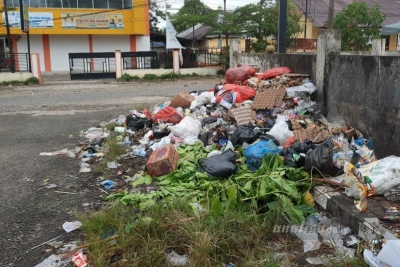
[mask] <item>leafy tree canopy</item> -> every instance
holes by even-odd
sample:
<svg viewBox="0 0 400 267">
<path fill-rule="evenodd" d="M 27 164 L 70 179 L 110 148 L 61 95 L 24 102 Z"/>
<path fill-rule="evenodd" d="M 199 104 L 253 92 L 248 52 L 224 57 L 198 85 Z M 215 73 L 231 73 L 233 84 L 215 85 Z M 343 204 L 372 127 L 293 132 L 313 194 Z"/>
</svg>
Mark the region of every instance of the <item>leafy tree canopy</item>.
<svg viewBox="0 0 400 267">
<path fill-rule="evenodd" d="M 375 38 L 380 38 L 381 26 L 386 17 L 386 15 L 381 12 L 378 4 L 373 7 L 369 7 L 366 3 L 360 2 L 356 2 L 350 4 L 337 15 L 334 19 L 334 29 L 341 29 L 342 46 L 342 50 L 366 51 L 370 49 L 369 41 Z"/>
</svg>

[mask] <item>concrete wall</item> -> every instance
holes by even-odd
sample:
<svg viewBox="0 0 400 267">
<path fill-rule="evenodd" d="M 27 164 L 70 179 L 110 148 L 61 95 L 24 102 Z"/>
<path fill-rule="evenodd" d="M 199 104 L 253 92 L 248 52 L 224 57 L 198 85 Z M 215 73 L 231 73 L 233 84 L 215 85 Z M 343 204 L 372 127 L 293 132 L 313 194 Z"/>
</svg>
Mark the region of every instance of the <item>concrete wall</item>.
<svg viewBox="0 0 400 267">
<path fill-rule="evenodd" d="M 255 53 L 241 53 L 241 62 L 247 64 L 258 65 L 260 68 L 260 72 L 264 72 L 264 71 L 272 68 L 284 66 L 290 68 L 294 73 L 310 74 L 312 80 L 315 80 L 316 66 L 316 54 L 307 53 L 291 54 L 277 54 Z"/>
<path fill-rule="evenodd" d="M 328 119 L 333 119 L 336 117 L 340 117 L 344 119 L 346 123 L 356 128 L 373 139 L 378 157 L 381 158 L 390 155 L 400 155 L 400 57 L 390 56 L 366 56 L 344 55 L 330 55 L 328 69 L 326 73 L 327 77 L 327 103 Z"/>
<path fill-rule="evenodd" d="M 30 35 L 31 54 L 32 53 L 39 53 L 40 57 L 40 66 L 42 70 L 45 70 L 44 66 L 43 45 L 42 36 L 40 35 Z M 26 34 L 22 34 L 20 39 L 17 43 L 18 54 L 19 53 L 26 53 L 28 52 L 27 43 L 27 39 Z M 69 68 L 70 67 L 66 68 L 69 69 Z M 67 61 L 68 63 L 68 58 Z"/>
<path fill-rule="evenodd" d="M 114 52 L 115 50 L 119 50 L 123 52 L 129 52 L 130 50 L 130 36 L 128 35 L 114 35 L 110 36 L 104 35 L 92 35 L 93 41 L 93 52 Z"/>
<path fill-rule="evenodd" d="M 69 58 L 68 54 L 71 53 L 89 52 L 89 40 L 87 35 L 49 35 L 50 45 L 50 49 L 51 63 L 52 71 L 68 71 L 70 67 L 69 64 Z M 44 68 L 41 69 L 44 70 Z"/>
<path fill-rule="evenodd" d="M 180 69 L 180 74 L 184 75 L 189 74 L 195 73 L 202 76 L 209 75 L 216 75 L 218 70 L 222 70 L 221 69 L 220 67 L 208 67 L 204 68 L 188 68 Z M 171 69 L 150 69 L 146 70 L 123 70 L 122 73 L 126 73 L 132 76 L 133 76 L 137 75 L 140 79 L 141 78 L 146 74 L 152 74 L 159 75 L 172 73 L 174 71 Z"/>
<path fill-rule="evenodd" d="M 136 36 L 136 51 L 150 51 L 150 36 Z M 129 51 L 131 50 L 126 50 Z"/>
<path fill-rule="evenodd" d="M 7 81 L 24 81 L 29 78 L 34 76 L 31 74 L 33 73 L 25 72 L 19 73 L 15 73 L 1 72 L 0 75 L 0 82 Z"/>
</svg>

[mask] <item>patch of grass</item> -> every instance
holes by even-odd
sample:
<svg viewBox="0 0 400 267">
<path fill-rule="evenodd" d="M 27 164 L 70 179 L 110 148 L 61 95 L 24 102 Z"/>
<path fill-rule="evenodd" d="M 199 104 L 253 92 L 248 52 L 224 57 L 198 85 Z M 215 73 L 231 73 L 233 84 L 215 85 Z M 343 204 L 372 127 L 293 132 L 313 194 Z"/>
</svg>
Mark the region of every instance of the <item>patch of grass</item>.
<svg viewBox="0 0 400 267">
<path fill-rule="evenodd" d="M 143 77 L 144 80 L 153 80 L 159 78 L 157 75 L 153 74 L 145 74 Z"/>
<path fill-rule="evenodd" d="M 106 128 L 107 130 L 112 132 L 115 131 L 116 123 L 110 123 L 106 125 Z"/>
<path fill-rule="evenodd" d="M 26 79 L 24 82 L 25 85 L 32 84 L 38 84 L 39 82 L 38 78 L 34 77 L 29 77 L 31 78 Z"/>
<path fill-rule="evenodd" d="M 129 81 L 136 80 L 140 79 L 139 76 L 136 75 L 132 76 L 126 73 L 124 73 L 121 77 L 120 79 L 125 81 Z"/>
<path fill-rule="evenodd" d="M 168 249 L 173 250 L 179 254 L 187 254 L 190 259 L 190 266 L 221 266 L 230 262 L 238 266 L 280 266 L 281 262 L 274 259 L 267 244 L 273 237 L 268 223 L 260 218 L 257 214 L 247 211 L 239 211 L 227 213 L 215 219 L 206 212 L 196 216 L 189 204 L 183 200 L 176 199 L 169 202 L 164 201 L 152 207 L 145 212 L 141 212 L 135 206 L 126 206 L 119 203 L 99 212 L 80 216 L 80 219 L 83 223 L 82 229 L 85 235 L 86 242 L 90 244 L 88 251 L 92 266 L 152 266 L 165 266 L 165 256 L 164 251 Z M 103 241 L 109 232 L 114 232 L 117 237 L 115 242 Z"/>
<path fill-rule="evenodd" d="M 35 77 L 31 77 L 23 81 L 16 80 L 8 81 L 4 81 L 0 83 L 0 86 L 19 85 L 39 84 L 39 80 Z"/>
<path fill-rule="evenodd" d="M 106 144 L 108 147 L 108 151 L 105 155 L 106 162 L 112 161 L 116 161 L 118 158 L 120 156 L 126 153 L 126 148 L 123 144 L 118 144 L 117 134 L 113 133 L 107 138 Z"/>
</svg>

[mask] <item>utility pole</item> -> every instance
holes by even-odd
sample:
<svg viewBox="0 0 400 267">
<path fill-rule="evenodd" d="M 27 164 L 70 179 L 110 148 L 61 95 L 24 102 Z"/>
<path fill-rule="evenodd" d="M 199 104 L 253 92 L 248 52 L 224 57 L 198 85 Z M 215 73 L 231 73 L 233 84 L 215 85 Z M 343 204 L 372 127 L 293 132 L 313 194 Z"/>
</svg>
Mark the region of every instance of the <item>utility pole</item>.
<svg viewBox="0 0 400 267">
<path fill-rule="evenodd" d="M 329 29 L 333 29 L 333 25 L 334 11 L 334 0 L 329 0 L 329 4 L 328 19 L 328 23 L 327 28 Z"/>
<path fill-rule="evenodd" d="M 15 60 L 13 50 L 13 46 L 11 37 L 9 21 L 8 16 L 8 9 L 7 0 L 4 0 L 4 8 L 6 25 L 7 39 L 9 51 L 10 56 L 11 70 L 13 74 L 15 71 Z"/>
<path fill-rule="evenodd" d="M 287 20 L 287 0 L 280 0 L 279 5 L 279 15 L 278 34 L 278 53 L 286 53 L 286 46 L 287 42 L 286 40 Z"/>
<path fill-rule="evenodd" d="M 307 37 L 307 30 L 308 14 L 308 0 L 306 0 L 305 16 L 305 26 L 304 35 L 304 39 L 308 38 Z"/>
</svg>

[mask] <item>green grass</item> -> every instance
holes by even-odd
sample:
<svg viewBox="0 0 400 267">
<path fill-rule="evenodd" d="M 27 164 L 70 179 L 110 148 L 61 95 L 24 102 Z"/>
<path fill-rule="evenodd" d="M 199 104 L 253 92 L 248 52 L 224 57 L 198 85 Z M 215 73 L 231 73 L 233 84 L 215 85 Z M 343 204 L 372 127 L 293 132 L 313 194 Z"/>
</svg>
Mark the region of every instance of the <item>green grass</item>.
<svg viewBox="0 0 400 267">
<path fill-rule="evenodd" d="M 114 161 L 118 160 L 119 156 L 126 154 L 126 148 L 124 145 L 120 144 L 118 144 L 117 135 L 114 133 L 112 133 L 107 139 L 106 143 L 108 147 L 108 151 L 105 155 L 106 162 L 107 161 Z"/>
<path fill-rule="evenodd" d="M 4 81 L 0 83 L 0 86 L 19 85 L 39 84 L 39 80 L 35 77 L 31 77 L 23 81 L 16 80 L 8 81 Z"/>
<path fill-rule="evenodd" d="M 267 245 L 273 237 L 269 229 L 268 223 L 252 212 L 243 212 L 227 213 L 222 217 L 215 219 L 206 213 L 196 216 L 191 207 L 185 202 L 181 200 L 176 200 L 168 203 L 163 202 L 150 208 L 145 212 L 140 212 L 131 206 L 126 206 L 119 203 L 105 210 L 88 215 L 83 215 L 79 218 L 83 223 L 82 229 L 85 234 L 86 243 L 92 244 L 87 251 L 92 266 L 152 266 L 165 266 L 164 250 L 171 249 L 180 254 L 187 254 L 190 259 L 190 266 L 224 266 L 221 264 L 231 262 L 238 266 L 280 266 L 281 262 L 273 259 L 271 252 Z M 117 237 L 115 242 L 103 242 L 107 232 L 114 232 Z"/>
</svg>

